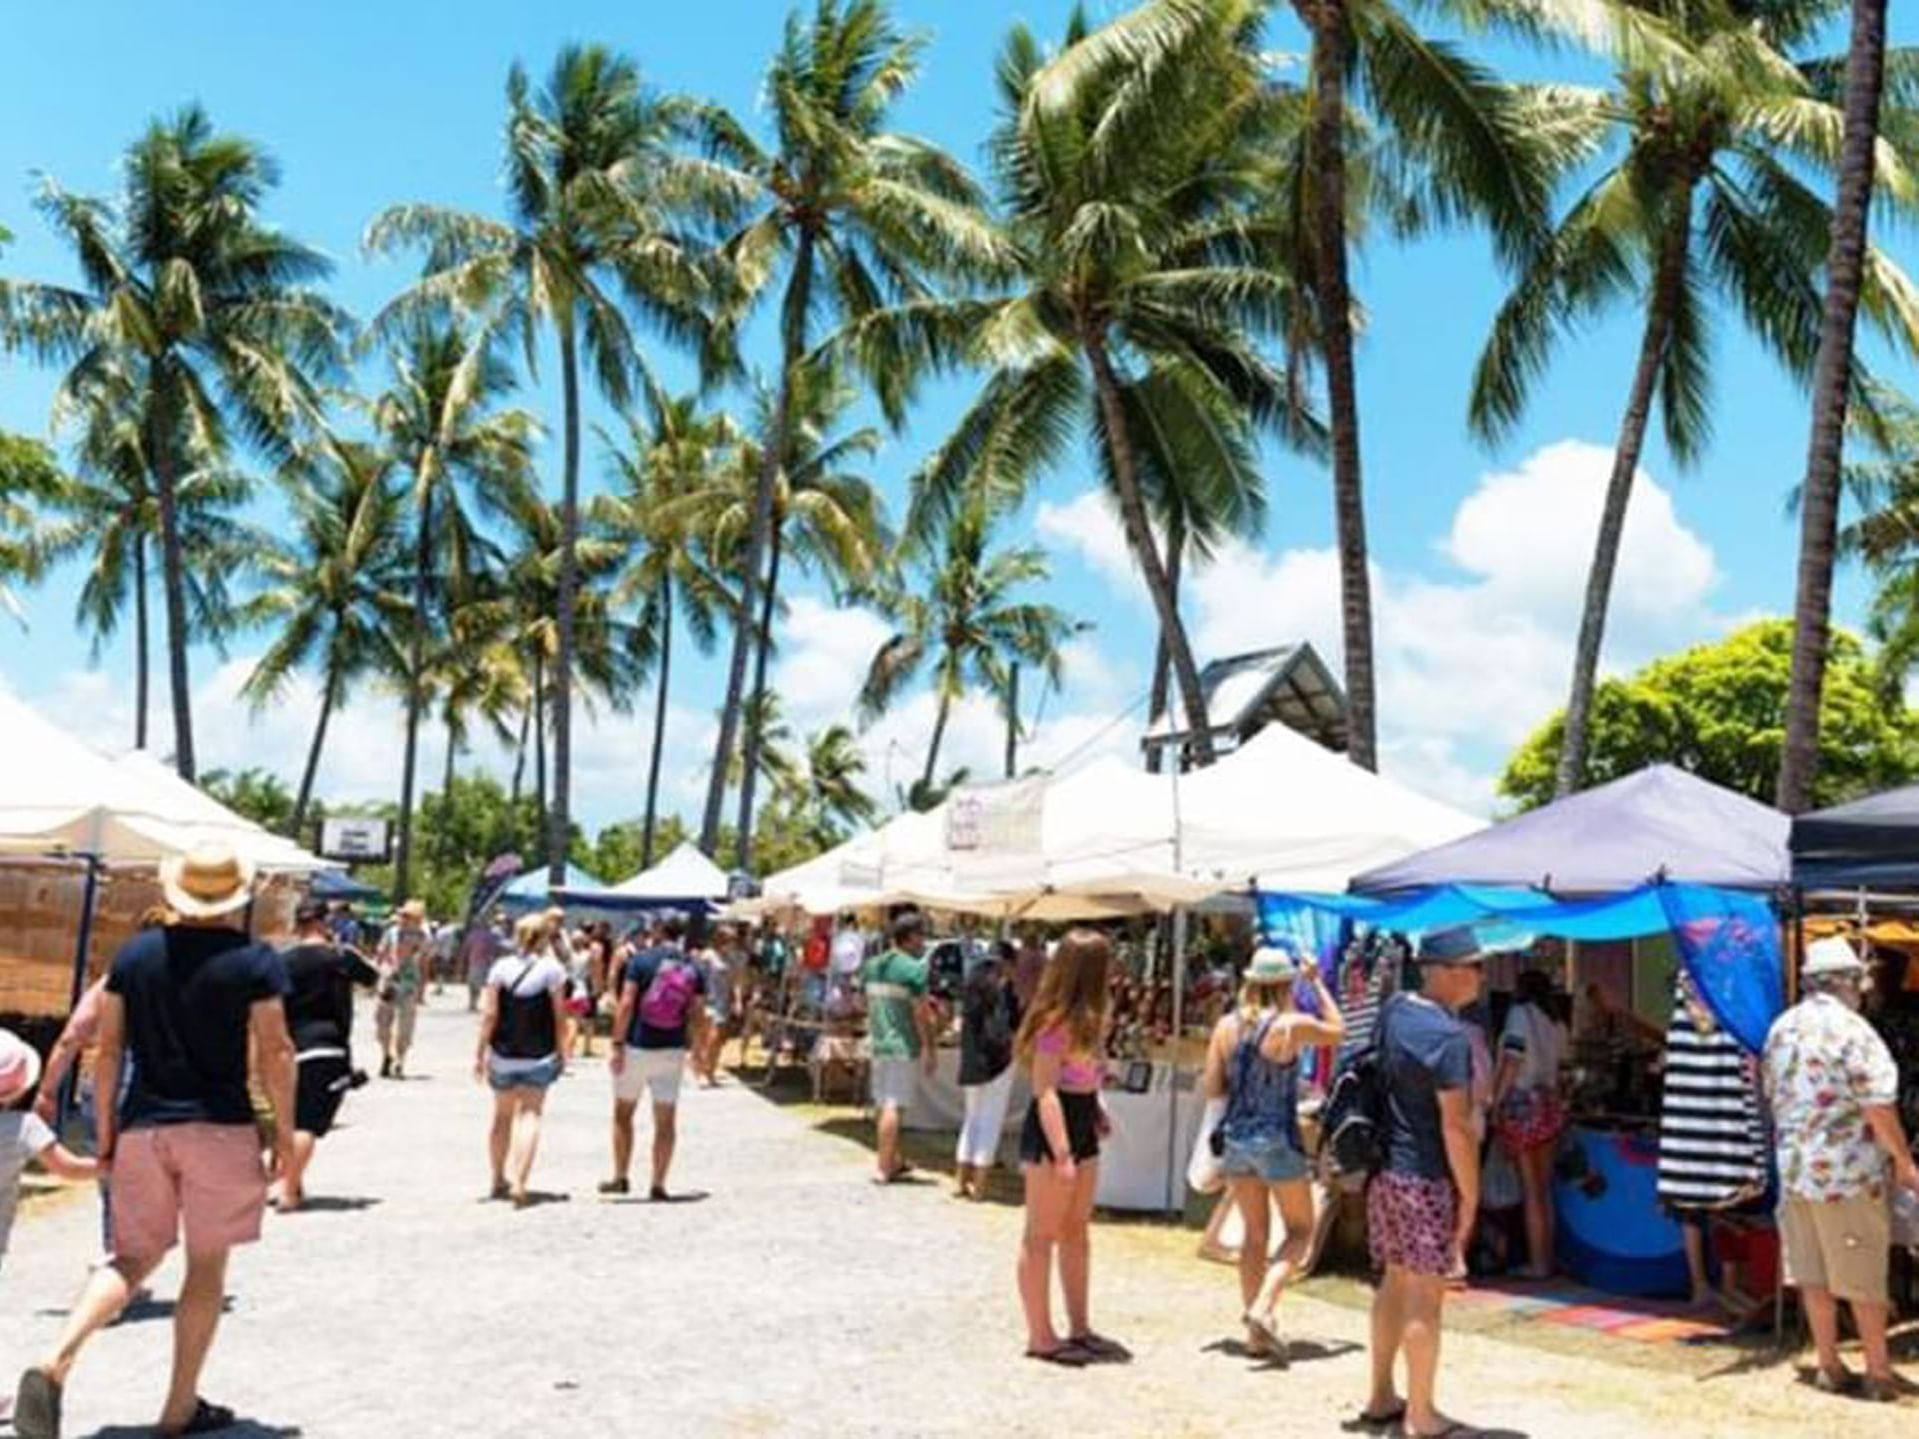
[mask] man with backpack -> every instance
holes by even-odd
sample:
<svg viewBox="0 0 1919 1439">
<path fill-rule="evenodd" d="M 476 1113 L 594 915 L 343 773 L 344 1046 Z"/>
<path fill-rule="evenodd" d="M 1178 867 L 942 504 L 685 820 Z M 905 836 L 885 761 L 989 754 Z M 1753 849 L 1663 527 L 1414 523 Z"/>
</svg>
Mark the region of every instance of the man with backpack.
<svg viewBox="0 0 1919 1439">
<path fill-rule="evenodd" d="M 614 1177 L 598 1187 L 603 1195 L 627 1195 L 630 1191 L 629 1174 L 634 1143 L 634 1115 L 643 1090 L 651 1093 L 654 1120 L 650 1198 L 658 1203 L 669 1198 L 665 1183 L 676 1143 L 676 1112 L 682 1075 L 690 1052 L 699 1052 L 706 1042 L 705 979 L 683 948 L 687 921 L 675 912 L 661 917 L 659 943 L 635 953 L 623 969 L 611 1054 L 614 1091 L 613 1134 Z"/>
<path fill-rule="evenodd" d="M 1472 1100 L 1472 1056 L 1467 1026 L 1456 1016 L 1480 994 L 1485 951 L 1472 930 L 1463 926 L 1425 934 L 1419 947 L 1421 991 L 1396 993 L 1382 1008 L 1371 1057 L 1377 1092 L 1378 1136 L 1378 1165 L 1367 1190 L 1368 1233 L 1375 1265 L 1384 1270 L 1372 1306 L 1371 1395 L 1358 1424 L 1379 1431 L 1397 1425 L 1406 1436 L 1429 1436 L 1456 1432 L 1460 1428 L 1438 1412 L 1435 1393 L 1445 1290 L 1473 1230 L 1479 1202 L 1479 1155 Z M 1399 1399 L 1394 1369 L 1403 1351 L 1407 1370 L 1406 1398 Z"/>
</svg>

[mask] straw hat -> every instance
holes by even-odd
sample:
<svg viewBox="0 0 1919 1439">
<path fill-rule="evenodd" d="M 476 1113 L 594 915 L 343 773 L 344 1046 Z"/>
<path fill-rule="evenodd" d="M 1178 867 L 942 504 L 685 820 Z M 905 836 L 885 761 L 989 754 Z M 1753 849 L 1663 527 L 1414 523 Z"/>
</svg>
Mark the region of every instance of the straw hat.
<svg viewBox="0 0 1919 1439">
<path fill-rule="evenodd" d="M 1848 940 L 1839 936 L 1832 936 L 1814 941 L 1808 945 L 1800 974 L 1806 979 L 1832 975 L 1863 975 L 1867 967 Z"/>
<path fill-rule="evenodd" d="M 1245 977 L 1249 983 L 1268 984 L 1284 983 L 1296 978 L 1299 970 L 1297 956 L 1290 946 L 1281 944 L 1261 946 L 1253 955 Z"/>
<path fill-rule="evenodd" d="M 413 898 L 406 901 L 398 911 L 398 919 L 418 923 L 424 922 L 427 917 L 427 908 L 424 901 L 418 898 Z"/>
<path fill-rule="evenodd" d="M 242 909 L 251 898 L 254 873 L 252 865 L 234 852 L 231 847 L 221 843 L 201 844 L 181 855 L 168 857 L 160 866 L 160 882 L 169 908 L 177 916 L 189 919 L 213 919 Z"/>
<path fill-rule="evenodd" d="M 0 1106 L 9 1105 L 29 1091 L 37 1084 L 41 1070 L 41 1058 L 34 1048 L 12 1031 L 0 1028 Z"/>
</svg>

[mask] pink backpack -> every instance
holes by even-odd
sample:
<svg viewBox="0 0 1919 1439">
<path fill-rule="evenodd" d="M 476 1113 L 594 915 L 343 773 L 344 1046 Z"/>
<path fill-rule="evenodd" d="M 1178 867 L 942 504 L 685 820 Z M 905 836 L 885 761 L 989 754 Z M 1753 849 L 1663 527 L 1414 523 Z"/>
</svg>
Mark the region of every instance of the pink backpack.
<svg viewBox="0 0 1919 1439">
<path fill-rule="evenodd" d="M 676 956 L 663 959 L 640 1002 L 639 1017 L 644 1025 L 655 1030 L 674 1030 L 683 1026 L 696 998 L 697 975 L 691 964 Z"/>
</svg>

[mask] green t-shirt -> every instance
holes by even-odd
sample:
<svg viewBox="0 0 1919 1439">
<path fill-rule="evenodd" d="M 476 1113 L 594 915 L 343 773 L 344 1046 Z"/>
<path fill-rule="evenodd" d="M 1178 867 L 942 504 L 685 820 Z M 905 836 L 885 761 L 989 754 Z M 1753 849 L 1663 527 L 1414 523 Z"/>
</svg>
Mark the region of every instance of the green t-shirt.
<svg viewBox="0 0 1919 1439">
<path fill-rule="evenodd" d="M 916 1059 L 921 1053 L 921 1038 L 914 1017 L 915 1002 L 928 992 L 928 961 L 895 949 L 867 961 L 862 969 L 862 982 L 867 994 L 871 1052 L 874 1059 Z"/>
</svg>

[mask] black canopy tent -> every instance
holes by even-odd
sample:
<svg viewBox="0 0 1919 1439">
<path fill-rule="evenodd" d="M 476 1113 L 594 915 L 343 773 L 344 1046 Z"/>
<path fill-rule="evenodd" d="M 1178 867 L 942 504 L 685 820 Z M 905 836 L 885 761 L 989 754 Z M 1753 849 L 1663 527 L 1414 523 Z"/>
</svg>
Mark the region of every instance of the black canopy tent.
<svg viewBox="0 0 1919 1439">
<path fill-rule="evenodd" d="M 1919 785 L 1911 785 L 1795 818 L 1789 838 L 1794 886 L 1803 891 L 1838 890 L 1919 890 Z"/>
</svg>

